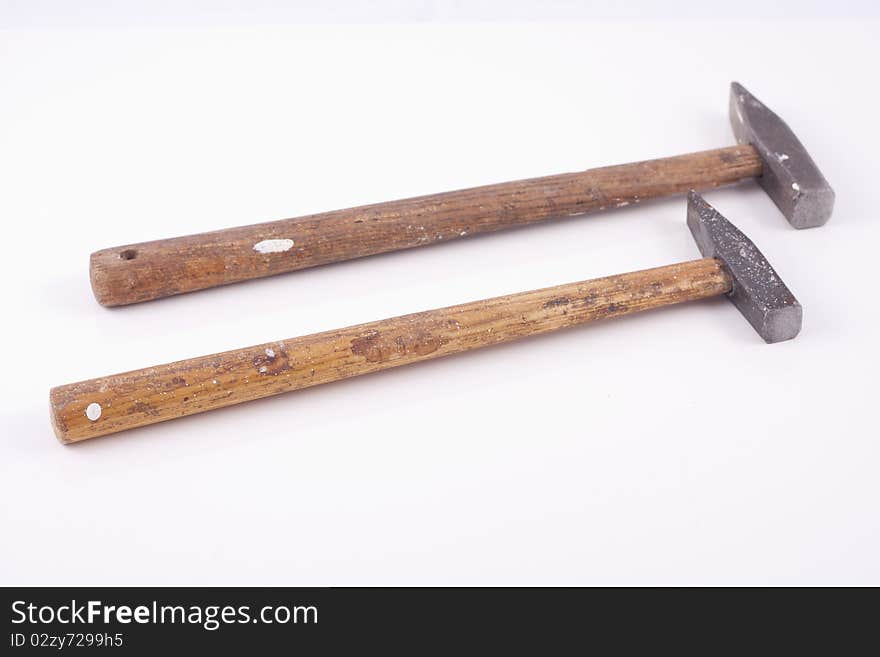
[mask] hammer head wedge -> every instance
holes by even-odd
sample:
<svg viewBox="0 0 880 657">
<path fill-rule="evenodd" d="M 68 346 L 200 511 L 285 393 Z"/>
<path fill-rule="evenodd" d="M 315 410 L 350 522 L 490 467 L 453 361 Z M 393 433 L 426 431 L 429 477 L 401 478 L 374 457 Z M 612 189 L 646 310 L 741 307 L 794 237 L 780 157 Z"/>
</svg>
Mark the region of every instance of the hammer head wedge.
<svg viewBox="0 0 880 657">
<path fill-rule="evenodd" d="M 747 237 L 695 192 L 691 191 L 688 197 L 687 223 L 703 256 L 715 258 L 722 262 L 734 282 L 728 297 L 767 343 L 773 343 L 794 338 L 799 333 L 802 323 L 802 307 L 759 250 Z"/>
<path fill-rule="evenodd" d="M 804 147 L 785 122 L 738 83 L 734 81 L 731 85 L 729 109 L 730 120 L 737 142 L 754 146 L 762 158 L 764 166 L 762 176 L 757 180 L 793 226 L 798 229 L 820 226 L 827 222 L 832 213 L 835 197 L 834 192 Z"/>
</svg>

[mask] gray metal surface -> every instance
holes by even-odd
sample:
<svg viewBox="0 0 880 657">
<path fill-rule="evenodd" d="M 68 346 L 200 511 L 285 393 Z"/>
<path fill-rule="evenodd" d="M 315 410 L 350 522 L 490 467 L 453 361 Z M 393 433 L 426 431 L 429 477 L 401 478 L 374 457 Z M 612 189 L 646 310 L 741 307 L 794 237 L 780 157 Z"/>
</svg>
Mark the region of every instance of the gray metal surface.
<svg viewBox="0 0 880 657">
<path fill-rule="evenodd" d="M 734 81 L 731 85 L 729 109 L 730 119 L 734 134 L 738 142 L 751 144 L 757 149 L 764 163 L 764 171 L 758 181 L 790 222 L 796 228 L 807 228 L 820 226 L 827 222 L 832 213 L 835 196 L 834 192 L 804 147 L 785 122 L 738 83 Z"/>
<path fill-rule="evenodd" d="M 764 340 L 769 343 L 792 339 L 799 333 L 802 322 L 802 307 L 758 249 L 743 233 L 721 215 L 698 194 L 692 190 L 688 196 L 687 223 L 703 256 L 716 258 L 721 261 L 733 279 L 733 290 L 727 295 Z"/>
</svg>

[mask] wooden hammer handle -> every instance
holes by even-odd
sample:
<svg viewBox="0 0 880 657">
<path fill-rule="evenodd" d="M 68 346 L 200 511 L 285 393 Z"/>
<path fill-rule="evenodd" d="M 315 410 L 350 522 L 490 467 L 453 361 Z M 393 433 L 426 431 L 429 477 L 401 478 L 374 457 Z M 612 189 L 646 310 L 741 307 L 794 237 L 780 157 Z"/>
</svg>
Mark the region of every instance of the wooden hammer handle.
<svg viewBox="0 0 880 657">
<path fill-rule="evenodd" d="M 59 440 L 69 443 L 380 370 L 496 344 L 606 318 L 726 293 L 731 289 L 731 279 L 717 260 L 709 258 L 663 267 L 484 300 L 221 353 L 57 387 L 50 391 L 52 422 Z"/>
<path fill-rule="evenodd" d="M 762 161 L 752 146 L 740 145 L 680 156 L 474 188 L 193 235 L 105 249 L 92 254 L 90 266 L 92 288 L 98 301 L 104 306 L 118 306 L 321 265 L 539 222 L 548 218 L 570 216 L 688 191 L 718 186 L 762 174 Z"/>
</svg>

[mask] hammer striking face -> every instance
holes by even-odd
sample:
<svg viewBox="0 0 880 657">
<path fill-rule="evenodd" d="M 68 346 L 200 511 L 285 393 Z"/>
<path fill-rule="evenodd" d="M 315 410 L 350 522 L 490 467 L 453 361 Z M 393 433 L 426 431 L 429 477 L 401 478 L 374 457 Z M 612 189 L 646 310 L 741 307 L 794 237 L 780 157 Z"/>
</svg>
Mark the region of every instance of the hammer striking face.
<svg viewBox="0 0 880 657">
<path fill-rule="evenodd" d="M 604 319 L 614 318 L 655 308 L 727 294 L 766 342 L 793 339 L 800 329 L 801 307 L 755 246 L 745 236 L 693 192 L 689 198 L 688 223 L 705 258 L 638 271 L 498 297 L 245 348 L 57 387 L 50 391 L 52 422 L 59 440 L 68 443 L 394 367 L 480 348 Z"/>
</svg>

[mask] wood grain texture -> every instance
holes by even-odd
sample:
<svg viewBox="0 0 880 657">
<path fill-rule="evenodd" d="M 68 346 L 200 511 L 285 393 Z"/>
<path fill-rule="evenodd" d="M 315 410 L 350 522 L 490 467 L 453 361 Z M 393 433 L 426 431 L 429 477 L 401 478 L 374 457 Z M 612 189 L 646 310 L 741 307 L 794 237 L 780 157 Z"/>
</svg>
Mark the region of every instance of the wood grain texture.
<svg viewBox="0 0 880 657">
<path fill-rule="evenodd" d="M 91 284 L 96 298 L 104 306 L 124 305 L 345 260 L 436 243 L 560 217 L 571 216 L 636 203 L 642 200 L 724 185 L 762 174 L 762 163 L 754 147 L 741 145 L 673 157 L 456 191 L 199 234 L 117 247 L 92 253 L 90 265 Z"/>
<path fill-rule="evenodd" d="M 57 437 L 65 444 L 363 374 L 553 331 L 580 324 L 730 292 L 732 282 L 717 259 L 702 259 L 684 263 L 494 298 L 255 346 L 57 387 L 50 391 L 51 418 Z"/>
</svg>

